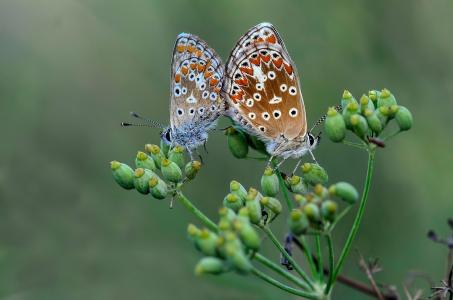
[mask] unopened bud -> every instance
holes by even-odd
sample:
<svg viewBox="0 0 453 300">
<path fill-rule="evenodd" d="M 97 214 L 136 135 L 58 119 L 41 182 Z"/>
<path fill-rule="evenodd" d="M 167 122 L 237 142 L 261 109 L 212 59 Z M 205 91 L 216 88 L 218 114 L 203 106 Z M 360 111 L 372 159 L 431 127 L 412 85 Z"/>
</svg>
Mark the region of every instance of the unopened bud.
<svg viewBox="0 0 453 300">
<path fill-rule="evenodd" d="M 253 267 L 249 259 L 242 249 L 234 246 L 228 243 L 225 247 L 225 252 L 228 260 L 232 265 L 235 269 L 237 271 L 242 274 L 249 274 Z"/>
<path fill-rule="evenodd" d="M 227 208 L 228 208 L 234 211 L 234 212 L 238 212 L 241 207 L 243 207 L 243 203 L 242 199 L 237 196 L 236 194 L 230 193 L 224 198 L 223 203 L 223 205 Z"/>
<path fill-rule="evenodd" d="M 338 207 L 337 203 L 331 200 L 325 200 L 321 205 L 321 212 L 324 219 L 330 222 L 333 222 L 335 218 L 335 215 L 337 211 Z"/>
<path fill-rule="evenodd" d="M 401 131 L 405 131 L 410 129 L 412 126 L 413 122 L 413 118 L 411 113 L 406 107 L 400 106 L 399 105 L 399 109 L 395 116 L 395 118 L 399 127 Z"/>
<path fill-rule="evenodd" d="M 152 171 L 155 171 L 157 168 L 155 163 L 153 159 L 145 153 L 140 151 L 138 151 L 135 161 L 136 168 L 141 168 L 148 169 Z"/>
<path fill-rule="evenodd" d="M 216 275 L 223 273 L 226 269 L 226 267 L 223 260 L 220 259 L 215 257 L 203 257 L 197 264 L 195 268 L 195 273 L 198 277 L 205 274 L 209 274 Z"/>
<path fill-rule="evenodd" d="M 254 251 L 258 251 L 260 247 L 261 241 L 260 237 L 256 231 L 250 223 L 249 219 L 247 218 L 241 217 L 243 218 L 238 218 L 233 222 L 233 226 L 236 232 L 238 233 L 239 237 L 243 243 L 247 248 L 252 250 Z"/>
<path fill-rule="evenodd" d="M 180 169 L 184 168 L 185 164 L 184 152 L 184 148 L 181 146 L 178 145 L 174 147 L 168 152 L 168 159 L 173 162 L 177 164 Z"/>
<path fill-rule="evenodd" d="M 185 174 L 187 179 L 191 180 L 195 178 L 201 168 L 202 165 L 200 161 L 191 161 L 187 163 L 185 167 Z"/>
<path fill-rule="evenodd" d="M 249 151 L 248 146 L 247 140 L 245 134 L 240 131 L 236 130 L 234 127 L 230 127 L 224 132 L 227 136 L 228 146 L 232 154 L 237 158 L 241 159 L 246 157 Z"/>
<path fill-rule="evenodd" d="M 202 229 L 199 234 L 197 240 L 196 238 L 196 242 L 198 245 L 199 250 L 204 254 L 208 256 L 215 256 L 216 254 L 217 239 L 217 235 L 207 229 Z"/>
<path fill-rule="evenodd" d="M 312 163 L 305 163 L 301 168 L 304 175 L 303 176 L 304 181 L 312 185 L 315 185 L 319 183 L 324 184 L 328 181 L 328 177 L 327 173 L 320 165 Z"/>
<path fill-rule="evenodd" d="M 309 220 L 313 222 L 319 222 L 320 220 L 320 213 L 319 208 L 316 204 L 312 203 L 308 203 L 303 207 L 303 211 Z"/>
<path fill-rule="evenodd" d="M 156 164 L 157 168 L 161 169 L 161 163 L 164 158 L 165 160 L 165 156 L 161 150 L 159 146 L 152 144 L 146 144 L 145 147 L 145 151 L 148 152 L 153 159 Z"/>
<path fill-rule="evenodd" d="M 375 109 L 374 105 L 372 101 L 368 96 L 364 94 L 360 99 L 360 109 L 363 114 L 366 109 L 374 111 Z"/>
<path fill-rule="evenodd" d="M 236 214 L 233 210 L 226 207 L 223 207 L 219 209 L 219 215 L 221 219 L 224 219 L 229 221 L 230 222 L 231 222 L 236 218 Z"/>
<path fill-rule="evenodd" d="M 387 89 L 383 89 L 379 95 L 377 103 L 378 107 L 385 106 L 389 107 L 397 104 L 396 100 L 393 94 Z"/>
<path fill-rule="evenodd" d="M 110 164 L 113 176 L 115 181 L 122 187 L 129 190 L 133 188 L 134 188 L 134 172 L 128 165 L 121 163 L 117 161 L 112 161 Z"/>
<path fill-rule="evenodd" d="M 249 213 L 250 221 L 254 224 L 259 224 L 261 220 L 262 216 L 262 213 L 260 201 L 262 197 L 261 194 L 259 194 L 257 190 L 253 188 L 250 188 L 248 194 L 246 198 L 246 202 L 245 204 L 248 209 Z"/>
<path fill-rule="evenodd" d="M 359 197 L 359 195 L 356 189 L 350 184 L 346 182 L 338 182 L 330 187 L 329 189 L 329 193 L 340 198 L 346 202 L 350 204 L 352 204 L 358 201 Z"/>
<path fill-rule="evenodd" d="M 236 195 L 244 202 L 247 196 L 247 190 L 238 182 L 234 180 L 230 182 L 230 191 L 231 193 Z"/>
<path fill-rule="evenodd" d="M 328 194 L 328 190 L 323 185 L 319 184 L 317 184 L 313 189 L 314 194 L 321 198 L 321 199 L 326 198 Z"/>
<path fill-rule="evenodd" d="M 271 211 L 276 215 L 280 214 L 282 210 L 282 206 L 281 202 L 277 199 L 273 197 L 262 197 L 260 201 L 263 206 L 267 208 Z"/>
<path fill-rule="evenodd" d="M 327 116 L 325 122 L 325 129 L 328 136 L 331 141 L 336 142 L 341 142 L 345 138 L 346 130 L 346 125 L 344 121 L 344 119 L 341 114 L 340 114 L 332 107 L 328 109 Z"/>
<path fill-rule="evenodd" d="M 149 186 L 150 192 L 153 197 L 157 199 L 165 199 L 168 193 L 168 189 L 167 184 L 156 175 L 149 180 Z"/>
<path fill-rule="evenodd" d="M 353 115 L 357 115 L 359 112 L 359 106 L 357 102 L 353 102 L 349 104 L 348 104 L 346 108 L 344 110 L 343 108 L 343 113 L 342 113 L 346 127 L 346 128 L 351 129 L 352 129 L 351 118 Z"/>
<path fill-rule="evenodd" d="M 341 105 L 343 108 L 344 109 L 351 103 L 357 103 L 357 101 L 356 100 L 348 90 L 344 90 L 341 101 Z"/>
<path fill-rule="evenodd" d="M 303 194 L 307 193 L 308 189 L 308 188 L 306 184 L 300 176 L 295 175 L 291 176 L 293 177 L 287 178 L 288 186 L 289 184 L 288 188 L 291 192 L 296 193 Z"/>
<path fill-rule="evenodd" d="M 294 199 L 299 206 L 301 206 L 305 205 L 308 201 L 304 196 L 300 194 L 296 194 L 295 196 L 294 194 Z"/>
<path fill-rule="evenodd" d="M 383 127 L 382 128 L 383 125 L 380 119 L 377 115 L 378 113 L 378 111 L 373 111 L 366 109 L 368 110 L 365 110 L 364 114 L 367 120 L 369 128 L 374 132 L 377 134 L 378 134 L 382 131 Z"/>
<path fill-rule="evenodd" d="M 168 159 L 163 159 L 161 163 L 161 167 L 162 175 L 168 181 L 176 183 L 181 181 L 183 177 L 182 172 L 178 165 L 172 161 Z"/>
<path fill-rule="evenodd" d="M 368 134 L 368 130 L 369 130 L 367 121 L 362 115 L 356 114 L 354 115 L 352 115 L 351 118 L 350 122 L 356 135 L 361 138 L 364 139 L 367 134 Z"/>
<path fill-rule="evenodd" d="M 170 148 L 170 144 L 166 142 L 162 139 L 160 141 L 160 148 L 165 157 L 168 157 L 168 155 Z"/>
<path fill-rule="evenodd" d="M 137 191 L 143 194 L 148 194 L 149 192 L 149 183 L 150 179 L 154 176 L 156 176 L 153 172 L 147 169 L 139 168 L 137 168 L 134 173 L 134 186 Z"/>
<path fill-rule="evenodd" d="M 290 214 L 289 221 L 289 227 L 292 233 L 297 236 L 305 233 L 309 227 L 309 223 L 307 218 L 301 210 L 297 209 L 293 209 Z"/>
<path fill-rule="evenodd" d="M 279 192 L 279 180 L 277 175 L 273 172 L 272 168 L 268 167 L 265 170 L 263 175 L 261 179 L 261 187 L 264 194 L 264 195 L 273 197 L 277 195 Z"/>
</svg>

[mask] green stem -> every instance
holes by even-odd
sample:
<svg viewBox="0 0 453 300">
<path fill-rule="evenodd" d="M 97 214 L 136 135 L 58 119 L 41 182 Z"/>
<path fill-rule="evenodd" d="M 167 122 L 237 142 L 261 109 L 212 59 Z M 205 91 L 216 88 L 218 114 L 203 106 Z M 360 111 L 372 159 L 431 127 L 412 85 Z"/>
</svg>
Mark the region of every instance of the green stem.
<svg viewBox="0 0 453 300">
<path fill-rule="evenodd" d="M 218 228 L 216 224 L 213 222 L 205 215 L 188 199 L 179 191 L 176 195 L 176 199 L 183 204 L 183 206 L 196 216 L 205 226 L 212 230 L 217 232 Z"/>
<path fill-rule="evenodd" d="M 318 296 L 312 293 L 304 292 L 286 285 L 272 278 L 255 268 L 252 268 L 252 273 L 259 278 L 280 289 L 292 294 L 314 300 L 318 299 Z"/>
<path fill-rule="evenodd" d="M 398 130 L 394 132 L 385 137 L 382 138 L 383 141 L 387 141 L 389 140 L 400 133 L 401 131 L 402 130 Z"/>
<path fill-rule="evenodd" d="M 328 227 L 329 232 L 332 232 L 336 225 L 349 211 L 352 207 L 352 205 L 348 205 L 344 210 L 340 212 L 338 216 L 337 216 L 332 224 Z"/>
<path fill-rule="evenodd" d="M 297 263 L 293 258 L 291 255 L 289 255 L 282 245 L 280 243 L 273 233 L 270 228 L 266 226 L 261 226 L 263 230 L 282 254 L 291 264 L 299 275 L 303 278 L 308 285 L 313 289 L 313 287 L 314 287 L 312 282 L 308 276 L 304 271 Z"/>
<path fill-rule="evenodd" d="M 370 187 L 374 165 L 375 159 L 375 148 L 368 149 L 368 162 L 367 171 L 364 188 L 358 211 L 345 244 L 340 255 L 336 268 L 335 268 L 332 280 L 329 285 L 328 284 L 325 291 L 328 295 L 332 287 L 344 264 L 345 260 L 349 253 L 353 242 L 360 226 L 361 221 L 364 213 Z"/>
<path fill-rule="evenodd" d="M 285 200 L 290 211 L 294 208 L 293 203 L 289 197 L 287 189 L 280 171 L 278 169 L 277 172 L 280 188 L 281 189 Z"/>
<path fill-rule="evenodd" d="M 258 253 L 254 254 L 254 259 L 292 282 L 301 287 L 307 289 L 309 288 L 307 284 L 292 274 L 284 270 L 264 256 Z M 218 226 L 213 222 L 205 215 L 188 199 L 183 195 L 181 191 L 179 191 L 176 196 L 177 200 L 179 201 L 203 223 L 207 227 L 213 231 L 218 232 Z"/>
<path fill-rule="evenodd" d="M 318 276 L 319 282 L 323 282 L 324 280 L 324 272 L 323 267 L 324 267 L 323 263 L 321 245 L 321 239 L 320 235 L 316 235 L 315 238 L 316 248 L 318 259 Z"/>
<path fill-rule="evenodd" d="M 304 289 L 309 289 L 308 285 L 303 281 L 289 272 L 286 271 L 276 264 L 264 256 L 258 253 L 254 255 L 254 259 L 275 272 L 284 277 L 290 281 L 303 288 Z"/>
<path fill-rule="evenodd" d="M 326 294 L 328 294 L 327 287 L 332 285 L 333 280 L 334 268 L 334 253 L 332 240 L 331 235 L 330 233 L 326 235 L 326 239 L 328 248 L 329 258 L 329 277 L 327 282 L 326 291 L 325 289 Z"/>
<path fill-rule="evenodd" d="M 365 149 L 367 148 L 366 144 L 362 143 L 358 143 L 344 140 L 341 142 L 345 145 L 350 146 L 361 149 Z"/>
<path fill-rule="evenodd" d="M 300 236 L 302 237 L 298 238 L 299 243 L 302 245 L 302 250 L 308 261 L 311 273 L 313 276 L 313 277 L 317 276 L 316 264 L 315 263 L 310 249 L 306 241 L 305 236 Z"/>
</svg>

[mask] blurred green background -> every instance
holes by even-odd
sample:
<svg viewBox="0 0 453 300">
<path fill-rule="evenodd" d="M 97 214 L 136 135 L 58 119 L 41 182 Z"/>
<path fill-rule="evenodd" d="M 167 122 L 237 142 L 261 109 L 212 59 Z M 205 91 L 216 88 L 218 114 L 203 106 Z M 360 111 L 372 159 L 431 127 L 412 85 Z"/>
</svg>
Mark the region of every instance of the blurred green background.
<svg viewBox="0 0 453 300">
<path fill-rule="evenodd" d="M 366 256 L 379 257 L 384 269 L 376 279 L 401 286 L 409 270 L 422 270 L 438 282 L 444 274 L 446 249 L 430 242 L 424 236 L 431 227 L 445 236 L 449 231 L 444 221 L 453 215 L 451 188 L 453 166 L 451 116 L 453 109 L 453 41 L 451 37 L 453 2 L 443 0 L 387 1 L 238 1 L 65 0 L 0 0 L 0 115 L 2 123 L 0 154 L 0 299 L 287 299 L 291 297 L 251 277 L 245 278 L 232 274 L 219 277 L 195 278 L 193 268 L 199 256 L 185 237 L 187 222 L 197 222 L 179 205 L 170 211 L 167 204 L 119 188 L 111 178 L 108 162 L 113 159 L 131 163 L 136 152 L 147 142 L 158 142 L 158 131 L 147 128 L 124 129 L 118 125 L 129 118 L 127 113 L 132 110 L 168 124 L 169 70 L 174 39 L 180 31 L 195 33 L 207 41 L 225 59 L 239 37 L 252 26 L 263 21 L 271 22 L 278 28 L 300 73 L 309 122 L 314 122 L 329 106 L 337 104 L 343 89 L 348 88 L 357 97 L 369 89 L 387 87 L 395 93 L 399 102 L 412 110 L 416 121 L 413 130 L 398 137 L 379 153 L 369 205 L 355 247 Z M 255 161 L 238 161 L 229 154 L 223 134 L 219 131 L 211 133 L 204 170 L 186 192 L 207 214 L 214 217 L 231 179 L 237 179 L 248 185 L 257 185 L 264 165 Z M 333 144 L 325 139 L 316 152 L 317 159 L 329 172 L 332 181 L 347 180 L 361 188 L 366 166 L 366 154 L 345 146 Z M 357 252 L 352 251 L 344 272 L 365 282 L 357 266 Z M 362 299 L 366 297 L 338 284 L 333 299 Z M 334 238 L 338 252 L 352 220 L 352 213 L 338 228 Z M 279 257 L 268 242 L 265 251 L 273 260 Z M 283 235 L 285 223 L 280 219 L 279 234 Z M 229 122 L 223 120 L 218 128 Z"/>
</svg>

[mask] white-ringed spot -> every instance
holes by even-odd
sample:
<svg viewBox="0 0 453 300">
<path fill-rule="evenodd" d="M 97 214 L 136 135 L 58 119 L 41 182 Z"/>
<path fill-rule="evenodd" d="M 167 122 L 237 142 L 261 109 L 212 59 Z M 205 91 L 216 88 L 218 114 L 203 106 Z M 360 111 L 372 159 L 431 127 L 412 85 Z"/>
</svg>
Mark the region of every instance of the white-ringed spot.
<svg viewBox="0 0 453 300">
<path fill-rule="evenodd" d="M 209 94 L 209 92 L 208 91 L 204 91 L 202 95 L 203 100 L 204 99 L 208 98 Z"/>
<path fill-rule="evenodd" d="M 298 111 L 297 108 L 291 108 L 289 111 L 289 116 L 293 118 L 294 118 L 298 115 Z"/>
<path fill-rule="evenodd" d="M 187 94 L 187 89 L 188 88 L 184 87 L 182 89 L 182 94 L 185 94 L 183 95 Z"/>
<path fill-rule="evenodd" d="M 198 110 L 198 112 L 200 115 L 204 115 L 203 114 L 205 110 L 204 107 L 200 107 Z"/>
<path fill-rule="evenodd" d="M 282 84 L 280 85 L 280 89 L 282 92 L 286 92 L 287 90 L 287 85 L 286 84 Z"/>
<path fill-rule="evenodd" d="M 252 120 L 254 120 L 256 118 L 256 114 L 252 112 L 251 111 L 248 115 L 248 117 Z"/>
<path fill-rule="evenodd" d="M 211 101 L 215 101 L 217 98 L 217 94 L 214 92 L 213 91 L 210 95 L 210 99 Z"/>
<path fill-rule="evenodd" d="M 290 86 L 289 90 L 289 94 L 294 96 L 295 95 L 297 94 L 297 90 L 294 86 Z"/>
<path fill-rule="evenodd" d="M 216 111 L 217 110 L 217 106 L 216 105 L 212 105 L 211 107 L 211 111 Z"/>
<path fill-rule="evenodd" d="M 261 83 L 257 83 L 256 85 L 256 89 L 259 91 L 263 90 L 263 84 Z"/>
<path fill-rule="evenodd" d="M 274 96 L 269 102 L 269 104 L 277 104 L 281 102 L 282 102 L 282 97 L 279 97 L 275 95 Z"/>
<path fill-rule="evenodd" d="M 267 121 L 270 119 L 270 114 L 267 112 L 263 112 L 262 114 L 262 118 Z"/>
<path fill-rule="evenodd" d="M 276 75 L 274 71 L 269 71 L 267 74 L 267 75 L 270 80 L 274 80 L 276 77 Z"/>
<path fill-rule="evenodd" d="M 177 109 L 177 114 L 178 116 L 182 116 L 184 114 L 184 110 L 180 108 Z"/>
<path fill-rule="evenodd" d="M 178 86 L 174 88 L 174 93 L 176 97 L 177 95 L 177 97 L 181 95 L 181 91 L 180 86 L 179 88 Z"/>
<path fill-rule="evenodd" d="M 253 107 L 254 103 L 254 100 L 250 98 L 248 100 L 247 98 L 246 105 L 246 106 L 251 107 Z"/>
<path fill-rule="evenodd" d="M 195 110 L 193 107 L 189 109 L 189 115 L 194 115 L 195 114 Z"/>
<path fill-rule="evenodd" d="M 281 116 L 281 111 L 279 110 L 275 110 L 274 109 L 273 114 L 274 119 L 278 120 Z"/>
<path fill-rule="evenodd" d="M 261 99 L 261 95 L 259 93 L 255 93 L 254 92 L 253 97 L 256 101 L 260 101 Z"/>
<path fill-rule="evenodd" d="M 258 127 L 260 131 L 265 132 L 266 130 L 267 129 L 263 126 L 260 126 Z"/>
</svg>

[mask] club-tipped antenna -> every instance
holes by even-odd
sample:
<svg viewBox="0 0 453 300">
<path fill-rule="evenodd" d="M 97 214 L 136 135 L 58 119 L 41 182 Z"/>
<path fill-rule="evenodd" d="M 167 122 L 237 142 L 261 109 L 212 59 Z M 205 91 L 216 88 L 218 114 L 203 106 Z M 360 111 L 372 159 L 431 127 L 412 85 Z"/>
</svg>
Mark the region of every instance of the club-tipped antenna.
<svg viewBox="0 0 453 300">
<path fill-rule="evenodd" d="M 160 128 L 162 129 L 166 127 L 164 126 L 158 122 L 150 119 L 149 118 L 145 118 L 141 116 L 137 113 L 132 111 L 131 113 L 130 111 L 130 115 L 135 118 L 142 120 L 146 122 L 152 126 L 147 126 L 149 127 L 153 127 Z"/>
<path fill-rule="evenodd" d="M 124 127 L 134 126 L 135 127 L 155 127 L 150 124 L 144 123 L 140 123 L 136 124 L 138 123 L 121 122 L 121 126 Z"/>
<path fill-rule="evenodd" d="M 327 114 L 326 114 L 322 116 L 312 127 L 309 132 L 311 132 L 318 126 L 324 122 L 327 117 Z M 342 111 L 343 107 L 342 109 L 341 103 L 340 105 L 337 105 L 337 106 L 333 108 L 338 112 Z"/>
</svg>

